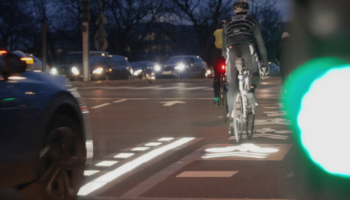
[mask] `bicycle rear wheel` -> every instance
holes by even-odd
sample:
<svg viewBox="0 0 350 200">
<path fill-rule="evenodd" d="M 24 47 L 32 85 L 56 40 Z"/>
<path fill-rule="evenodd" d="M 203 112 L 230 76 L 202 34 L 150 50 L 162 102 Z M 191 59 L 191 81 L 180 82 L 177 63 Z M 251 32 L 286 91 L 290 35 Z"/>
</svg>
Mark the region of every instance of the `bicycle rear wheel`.
<svg viewBox="0 0 350 200">
<path fill-rule="evenodd" d="M 253 136 L 254 130 L 255 115 L 251 109 L 250 110 L 248 114 L 247 113 L 246 122 L 246 134 L 248 139 L 251 140 Z"/>
<path fill-rule="evenodd" d="M 246 122 L 245 122 L 246 120 L 244 116 L 243 105 L 243 101 L 242 96 L 240 92 L 237 92 L 234 99 L 235 99 L 234 112 L 233 110 L 234 117 L 233 115 L 234 130 L 235 138 L 237 143 L 241 143 L 242 140 L 242 136 L 245 130 Z"/>
</svg>

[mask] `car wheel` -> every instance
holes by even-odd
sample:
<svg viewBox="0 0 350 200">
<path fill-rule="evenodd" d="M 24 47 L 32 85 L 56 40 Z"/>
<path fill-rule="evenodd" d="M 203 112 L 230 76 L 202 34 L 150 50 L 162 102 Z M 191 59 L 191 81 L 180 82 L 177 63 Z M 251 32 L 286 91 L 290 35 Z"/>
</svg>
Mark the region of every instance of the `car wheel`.
<svg viewBox="0 0 350 200">
<path fill-rule="evenodd" d="M 86 157 L 86 150 L 85 143 L 82 137 L 82 130 L 74 118 L 58 115 L 53 118 L 54 122 L 52 122 L 54 128 L 49 133 L 44 141 L 44 145 L 40 152 L 39 165 L 39 179 L 41 187 L 42 187 L 45 199 L 55 199 L 72 200 L 76 199 L 77 194 L 84 178 L 84 173 Z"/>
<path fill-rule="evenodd" d="M 201 73 L 200 78 L 206 78 L 205 74 L 206 74 L 204 69 Z"/>
<path fill-rule="evenodd" d="M 125 79 L 128 80 L 132 80 L 133 78 L 134 77 L 130 74 L 128 74 Z"/>
<path fill-rule="evenodd" d="M 110 80 L 110 75 L 108 74 L 105 75 L 105 79 L 106 81 Z"/>
</svg>

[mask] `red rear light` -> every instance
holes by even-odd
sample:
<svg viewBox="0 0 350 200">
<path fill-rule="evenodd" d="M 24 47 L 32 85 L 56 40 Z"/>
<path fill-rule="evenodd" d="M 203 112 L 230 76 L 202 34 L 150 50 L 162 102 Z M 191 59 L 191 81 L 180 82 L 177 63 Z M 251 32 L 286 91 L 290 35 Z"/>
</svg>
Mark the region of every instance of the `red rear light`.
<svg viewBox="0 0 350 200">
<path fill-rule="evenodd" d="M 225 65 L 222 65 L 222 69 L 225 70 Z"/>
<path fill-rule="evenodd" d="M 6 54 L 9 53 L 5 50 L 0 50 L 0 56 L 6 56 Z"/>
</svg>

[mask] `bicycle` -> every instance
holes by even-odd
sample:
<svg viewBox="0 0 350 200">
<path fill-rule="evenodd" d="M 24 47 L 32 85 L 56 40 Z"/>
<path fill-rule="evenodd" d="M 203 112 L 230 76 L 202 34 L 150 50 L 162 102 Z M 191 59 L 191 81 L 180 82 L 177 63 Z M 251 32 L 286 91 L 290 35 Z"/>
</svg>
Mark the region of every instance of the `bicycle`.
<svg viewBox="0 0 350 200">
<path fill-rule="evenodd" d="M 227 90 L 228 92 L 227 84 L 226 79 L 227 81 L 226 73 L 223 73 L 220 79 L 220 106 L 221 104 L 224 108 L 223 116 L 225 124 L 227 121 L 227 120 L 229 112 L 227 101 Z"/>
<path fill-rule="evenodd" d="M 248 102 L 254 99 L 248 99 L 248 91 L 250 90 L 251 82 L 250 84 L 251 79 L 251 75 L 248 69 L 245 68 L 244 64 L 244 60 L 241 58 L 237 58 L 235 61 L 235 65 L 238 72 L 238 77 L 239 85 L 238 83 L 239 90 L 236 91 L 234 95 L 235 102 L 234 103 L 234 109 L 231 115 L 232 119 L 233 117 L 233 122 L 234 126 L 229 128 L 233 129 L 237 143 L 241 143 L 242 137 L 245 131 L 248 139 L 252 139 L 254 131 L 255 112 L 255 108 L 258 104 L 255 102 Z M 260 70 L 260 65 L 259 68 Z"/>
</svg>

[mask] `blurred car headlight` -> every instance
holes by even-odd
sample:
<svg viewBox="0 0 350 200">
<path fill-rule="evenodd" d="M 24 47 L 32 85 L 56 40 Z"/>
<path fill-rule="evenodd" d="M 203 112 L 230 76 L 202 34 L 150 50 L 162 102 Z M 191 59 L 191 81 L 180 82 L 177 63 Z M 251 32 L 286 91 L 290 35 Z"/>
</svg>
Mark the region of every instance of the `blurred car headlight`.
<svg viewBox="0 0 350 200">
<path fill-rule="evenodd" d="M 76 67 L 72 67 L 72 69 L 71 70 L 74 75 L 79 75 L 80 73 L 79 69 Z"/>
<path fill-rule="evenodd" d="M 98 74 L 98 75 L 103 73 L 104 69 L 101 67 L 98 68 L 94 70 L 93 69 L 93 74 Z"/>
<path fill-rule="evenodd" d="M 154 68 L 156 72 L 157 70 L 157 72 L 161 70 L 161 66 L 160 65 L 156 65 Z"/>
<path fill-rule="evenodd" d="M 57 75 L 58 73 L 57 69 L 56 68 L 52 68 L 51 71 L 52 76 L 53 75 Z"/>
<path fill-rule="evenodd" d="M 136 70 L 133 74 L 136 76 L 140 75 L 142 73 L 142 69 L 138 69 L 140 70 Z"/>
<path fill-rule="evenodd" d="M 174 68 L 181 71 L 183 71 L 185 69 L 185 65 L 183 64 L 179 64 Z"/>
<path fill-rule="evenodd" d="M 211 74 L 211 70 L 207 70 L 207 74 L 210 75 Z"/>
<path fill-rule="evenodd" d="M 134 70 L 132 69 L 130 69 L 130 73 L 133 74 L 134 72 Z"/>
</svg>

